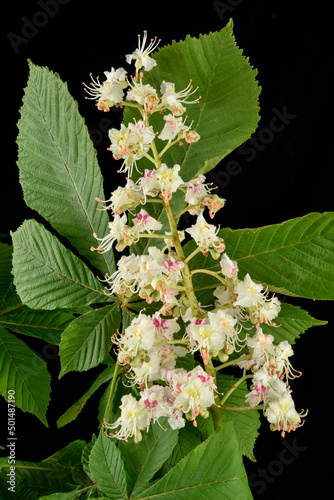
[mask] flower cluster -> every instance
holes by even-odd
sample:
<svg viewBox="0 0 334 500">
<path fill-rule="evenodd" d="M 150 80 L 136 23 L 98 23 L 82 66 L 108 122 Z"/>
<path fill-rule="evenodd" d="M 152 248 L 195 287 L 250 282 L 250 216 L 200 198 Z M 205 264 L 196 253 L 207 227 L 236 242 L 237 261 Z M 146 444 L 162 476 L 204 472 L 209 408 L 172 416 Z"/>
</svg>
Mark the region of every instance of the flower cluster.
<svg viewBox="0 0 334 500">
<path fill-rule="evenodd" d="M 214 403 L 216 386 L 213 377 L 206 373 L 202 367 L 198 365 L 190 371 L 176 366 L 177 358 L 185 356 L 188 350 L 183 347 L 175 344 L 174 334 L 178 333 L 180 328 L 176 318 L 168 319 L 162 318 L 158 312 L 151 316 L 140 313 L 125 330 L 123 334 L 114 337 L 114 341 L 118 348 L 118 363 L 128 368 L 127 375 L 131 386 L 138 385 L 141 393 L 139 401 L 131 395 L 122 396 L 121 415 L 113 424 L 104 423 L 106 428 L 113 429 L 120 427 L 114 435 L 119 439 L 127 439 L 133 436 L 136 442 L 141 439 L 141 431 L 149 428 L 150 422 L 155 422 L 161 417 L 167 417 L 169 425 L 174 429 L 184 427 L 186 420 L 191 420 L 197 426 L 196 417 L 200 415 L 205 418 L 209 416 L 208 410 Z M 153 383 L 157 381 L 163 382 L 164 386 Z"/>
<path fill-rule="evenodd" d="M 254 375 L 252 381 L 252 390 L 246 397 L 246 402 L 252 406 L 256 406 L 262 403 L 264 404 L 264 414 L 267 418 L 270 424 L 270 429 L 281 431 L 282 437 L 284 437 L 286 431 L 289 432 L 302 425 L 302 418 L 307 412 L 297 413 L 288 384 L 289 379 L 302 374 L 294 371 L 289 359 L 293 354 L 293 350 L 291 346 L 287 341 L 283 341 L 276 345 L 274 343 L 274 337 L 271 335 L 265 335 L 260 326 L 256 331 L 255 335 L 247 339 L 247 346 L 250 352 L 250 358 L 238 363 L 240 367 L 253 370 Z"/>
<path fill-rule="evenodd" d="M 184 427 L 186 421 L 184 416 L 196 426 L 196 417 L 201 414 L 204 418 L 208 416 L 208 408 L 214 404 L 214 392 L 216 388 L 212 377 L 205 372 L 202 367 L 198 366 L 189 372 L 183 369 L 175 370 L 167 386 L 153 385 L 140 391 L 140 399 L 138 400 L 131 395 L 122 396 L 121 415 L 113 424 L 104 423 L 105 429 L 114 429 L 119 428 L 115 433 L 111 432 L 109 435 L 123 440 L 133 437 L 135 442 L 139 442 L 142 438 L 141 431 L 149 429 L 151 421 L 155 422 L 161 417 L 167 417 L 171 429 L 178 429 Z"/>
<path fill-rule="evenodd" d="M 144 73 L 153 69 L 158 62 L 150 56 L 160 42 L 155 37 L 146 47 L 147 35 L 145 31 L 142 39 L 139 35 L 138 48 L 125 57 L 128 64 L 134 62 L 135 76 L 129 78 L 123 67 L 105 72 L 106 80 L 92 79 L 92 86 L 84 85 L 90 99 L 95 99 L 99 110 L 109 111 L 111 106 L 129 107 L 137 118 L 109 131 L 110 147 L 114 159 L 122 162 L 119 172 L 127 174 L 125 185 L 117 187 L 106 201 L 96 197 L 100 210 L 110 210 L 113 216 L 107 236 L 94 234 L 97 244 L 90 249 L 102 253 L 115 249 L 123 254 L 118 261 L 116 272 L 104 277 L 105 293 L 114 297 L 132 314 L 134 301 L 143 300 L 151 314 L 141 311 L 126 328 L 113 336 L 117 357 L 117 364 L 126 375 L 126 384 L 133 392 L 122 397 L 120 417 L 113 423 L 104 422 L 104 427 L 110 431 L 110 435 L 119 439 L 140 441 L 142 431 L 165 416 L 173 430 L 183 427 L 188 419 L 197 425 L 197 416 L 207 418 L 211 413 L 219 422 L 220 400 L 215 374 L 226 364 L 234 364 L 253 373 L 252 389 L 246 398 L 246 404 L 253 408 L 263 405 L 264 412 L 273 429 L 288 431 L 300 426 L 302 414 L 296 412 L 286 381 L 294 375 L 289 359 L 292 354 L 292 347 L 285 341 L 275 346 L 271 335 L 264 335 L 260 325 L 276 326 L 274 321 L 282 310 L 279 300 L 246 274 L 241 280 L 237 263 L 228 256 L 219 226 L 209 222 L 224 205 L 225 200 L 212 192 L 213 188 L 201 173 L 190 180 L 183 179 L 181 165 L 164 163 L 163 156 L 172 147 L 189 146 L 201 139 L 185 114 L 188 105 L 199 103 L 199 97 L 194 100 L 189 99 L 197 90 L 190 79 L 184 90 L 178 90 L 176 84 L 163 80 L 157 88 L 145 82 Z M 215 277 L 219 285 L 213 288 L 213 303 L 203 308 L 197 299 L 192 278 L 197 273 L 208 274 Z M 198 253 L 213 260 L 215 269 L 194 269 L 190 262 Z M 184 212 L 195 218 L 193 223 L 183 231 L 178 230 L 178 220 Z M 249 353 L 238 358 L 229 359 L 234 353 L 249 349 Z M 177 215 L 173 211 L 174 205 L 179 206 L 184 205 Z M 163 117 L 151 122 L 151 116 L 157 113 Z M 195 361 L 195 352 L 200 354 L 200 362 Z M 248 333 L 252 329 L 257 331 L 253 337 Z M 185 251 L 184 242 L 192 244 Z M 139 245 L 140 240 L 149 244 Z"/>
</svg>

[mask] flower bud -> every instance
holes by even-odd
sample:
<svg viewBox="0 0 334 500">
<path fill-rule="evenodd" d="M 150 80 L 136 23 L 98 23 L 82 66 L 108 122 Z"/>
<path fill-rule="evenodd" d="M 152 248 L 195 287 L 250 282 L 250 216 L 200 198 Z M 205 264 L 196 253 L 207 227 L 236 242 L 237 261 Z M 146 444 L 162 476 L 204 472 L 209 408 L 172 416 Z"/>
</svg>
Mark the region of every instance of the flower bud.
<svg viewBox="0 0 334 500">
<path fill-rule="evenodd" d="M 223 363 L 225 363 L 229 358 L 229 356 L 223 351 L 225 350 L 221 350 L 221 352 L 220 350 L 218 354 L 219 360 Z"/>
</svg>

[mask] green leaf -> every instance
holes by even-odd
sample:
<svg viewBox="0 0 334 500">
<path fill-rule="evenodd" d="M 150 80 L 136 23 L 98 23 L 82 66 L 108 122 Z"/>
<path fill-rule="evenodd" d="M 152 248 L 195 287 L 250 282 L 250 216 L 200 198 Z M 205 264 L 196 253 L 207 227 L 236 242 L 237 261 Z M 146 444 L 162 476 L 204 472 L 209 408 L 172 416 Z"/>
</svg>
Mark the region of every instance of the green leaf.
<svg viewBox="0 0 334 500">
<path fill-rule="evenodd" d="M 60 492 L 54 493 L 50 495 L 39 497 L 39 500 L 74 500 L 82 498 L 82 492 L 79 490 L 71 490 L 73 491 L 65 492 Z"/>
<path fill-rule="evenodd" d="M 50 397 L 51 388 L 50 385 L 50 377 L 45 364 L 40 357 L 33 353 L 22 340 L 18 339 L 15 335 L 8 332 L 0 325 L 0 392 L 6 399 L 8 396 L 8 390 L 15 390 L 15 405 L 23 410 L 32 413 L 38 417 L 44 425 L 48 426 L 46 418 L 46 412 Z"/>
<path fill-rule="evenodd" d="M 223 423 L 227 422 L 231 420 L 234 422 L 236 431 L 238 437 L 240 449 L 243 455 L 246 455 L 251 461 L 256 461 L 253 452 L 254 447 L 260 425 L 260 416 L 258 410 L 223 410 Z M 227 406 L 241 406 L 245 404 L 245 397 L 249 392 L 246 381 L 243 381 L 237 388 L 228 398 L 225 404 Z M 218 391 L 223 394 L 227 392 L 230 388 L 238 379 L 232 376 L 218 373 L 217 376 L 217 383 Z"/>
<path fill-rule="evenodd" d="M 61 495 L 59 498 L 77 498 L 75 493 L 72 490 L 83 483 L 86 478 L 81 464 L 81 454 L 87 442 L 81 440 L 77 440 L 70 443 L 64 448 L 42 461 L 38 462 L 22 461 L 16 460 L 15 465 L 15 478 L 16 482 L 15 491 L 15 498 L 26 499 L 37 499 L 44 495 L 50 495 L 50 492 Z M 6 469 L 4 468 L 0 475 L 0 479 L 6 479 Z M 69 497 L 63 496 L 70 491 L 73 496 Z"/>
<path fill-rule="evenodd" d="M 101 284 L 82 261 L 60 243 L 58 239 L 45 229 L 43 225 L 38 223 L 34 220 L 26 220 L 12 235 L 14 249 L 13 256 L 13 266 L 14 282 L 17 291 L 23 303 L 34 309 L 50 309 L 78 307 L 87 305 L 94 302 L 104 302 L 106 298 Z"/>
<path fill-rule="evenodd" d="M 92 437 L 91 441 L 85 446 L 82 452 L 81 459 L 82 464 L 84 472 L 85 472 L 90 479 L 92 479 L 89 467 L 89 457 L 93 447 L 97 440 L 97 438 L 95 434 L 93 434 Z"/>
<path fill-rule="evenodd" d="M 189 500 L 189 498 L 219 498 L 249 500 L 253 498 L 248 485 L 247 475 L 243 465 L 241 452 L 239 446 L 239 440 L 233 422 L 227 422 L 204 442 L 193 450 L 161 479 L 140 494 L 133 497 L 137 500 L 153 498 L 167 500 Z"/>
<path fill-rule="evenodd" d="M 178 432 L 171 429 L 167 423 L 167 419 L 161 419 L 159 424 L 154 424 L 150 426 L 149 432 L 142 432 L 142 439 L 138 444 L 131 440 L 130 442 L 119 441 L 119 448 L 125 467 L 130 479 L 129 483 L 129 494 L 136 496 L 136 493 L 150 480 L 163 464 L 170 456 L 178 440 Z"/>
<path fill-rule="evenodd" d="M 99 436 L 91 452 L 89 460 L 89 468 L 94 481 L 102 492 L 110 498 L 119 500 L 128 498 L 127 493 L 126 475 L 120 452 L 116 446 L 114 441 L 106 436 L 103 432 L 100 432 Z"/>
<path fill-rule="evenodd" d="M 59 345 L 61 332 L 66 328 L 73 319 L 73 315 L 63 310 L 56 309 L 52 311 L 38 310 L 31 309 L 24 305 L 16 292 L 13 285 L 11 284 L 5 298 L 0 307 L 0 325 L 8 328 L 12 331 L 29 336 L 40 338 L 51 344 Z"/>
<path fill-rule="evenodd" d="M 83 408 L 90 397 L 105 383 L 109 381 L 112 377 L 114 372 L 114 368 L 110 365 L 104 370 L 98 376 L 95 380 L 90 388 L 82 395 L 78 401 L 65 411 L 57 421 L 57 426 L 60 428 L 77 418 L 77 417 Z"/>
<path fill-rule="evenodd" d="M 4 243 L 0 243 L 0 300 L 2 300 L 6 293 L 12 279 L 11 273 L 12 263 L 12 246 Z"/>
<path fill-rule="evenodd" d="M 226 251 L 230 258 L 238 262 L 240 279 L 248 272 L 253 280 L 269 286 L 270 290 L 277 291 L 285 294 L 320 300 L 334 300 L 334 212 L 327 213 L 313 213 L 277 224 L 253 229 L 246 229 L 234 230 L 227 228 L 220 231 L 219 235 L 224 238 L 226 245 Z"/>
<path fill-rule="evenodd" d="M 111 337 L 118 330 L 121 319 L 121 315 L 119 303 L 117 302 L 113 304 L 99 309 L 90 311 L 75 319 L 62 334 L 60 345 L 61 371 L 59 377 L 73 370 L 82 371 L 86 371 L 96 366 L 107 356 L 113 345 Z"/>
<path fill-rule="evenodd" d="M 169 462 L 170 466 L 174 466 L 197 446 L 201 444 L 201 433 L 199 429 L 193 426 L 193 424 L 187 422 L 185 427 L 178 429 L 178 440 L 176 445 L 173 450 L 172 454 L 168 462 Z"/>
<path fill-rule="evenodd" d="M 44 67 L 38 67 L 29 61 L 30 73 L 21 110 L 21 117 L 18 123 L 19 132 L 18 139 L 20 180 L 27 205 L 41 214 L 56 230 L 61 235 L 67 238 L 80 253 L 91 261 L 94 266 L 104 273 L 112 273 L 115 269 L 113 253 L 100 254 L 90 252 L 90 246 L 97 244 L 93 235 L 94 231 L 101 237 L 107 234 L 109 218 L 106 212 L 97 210 L 96 195 L 104 199 L 103 190 L 103 181 L 97 161 L 95 150 L 85 123 L 78 111 L 77 104 L 68 92 L 67 85 L 55 74 Z"/>
<path fill-rule="evenodd" d="M 275 320 L 277 327 L 271 327 L 265 324 L 261 324 L 264 334 L 271 334 L 274 336 L 276 344 L 286 339 L 290 344 L 294 344 L 297 338 L 309 328 L 315 326 L 319 326 L 327 324 L 327 321 L 318 320 L 314 318 L 306 311 L 297 306 L 286 303 L 281 303 L 281 310 L 278 316 Z"/>
</svg>

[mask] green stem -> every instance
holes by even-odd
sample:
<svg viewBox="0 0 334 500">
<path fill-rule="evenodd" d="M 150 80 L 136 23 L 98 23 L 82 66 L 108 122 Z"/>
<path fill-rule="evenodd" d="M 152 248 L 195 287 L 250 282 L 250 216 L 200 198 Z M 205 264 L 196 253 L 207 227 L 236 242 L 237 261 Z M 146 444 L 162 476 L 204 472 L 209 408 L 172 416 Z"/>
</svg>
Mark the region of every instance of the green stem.
<svg viewBox="0 0 334 500">
<path fill-rule="evenodd" d="M 113 407 L 113 399 L 116 386 L 117 379 L 119 374 L 120 368 L 118 361 L 116 361 L 113 377 L 112 382 L 109 393 L 108 401 L 106 407 L 106 409 L 104 415 L 104 419 L 108 421 L 110 418 Z"/>
<path fill-rule="evenodd" d="M 170 239 L 173 237 L 170 235 L 164 235 L 152 233 L 139 233 L 138 236 L 140 238 L 155 238 L 166 239 Z"/>
<path fill-rule="evenodd" d="M 216 372 L 227 367 L 231 365 L 233 365 L 245 360 L 250 359 L 251 359 L 252 355 L 251 354 L 247 354 L 235 359 L 228 361 L 217 367 L 215 367 L 215 370 Z"/>
<path fill-rule="evenodd" d="M 140 149 L 140 153 L 144 156 L 155 165 L 156 168 L 158 168 L 158 162 L 150 155 L 143 149 Z M 153 146 L 154 141 L 152 141 L 151 145 L 150 145 L 153 152 L 152 144 Z"/>
<path fill-rule="evenodd" d="M 180 141 L 179 140 L 178 138 L 177 140 L 175 140 L 169 143 L 169 141 L 167 144 L 162 150 L 159 154 L 159 158 L 161 159 L 163 155 L 169 148 L 175 144 L 176 144 Z"/>
<path fill-rule="evenodd" d="M 223 409 L 221 410 L 234 411 L 239 411 L 256 410 L 260 410 L 264 409 L 264 405 L 258 405 L 253 407 L 248 405 L 236 406 L 225 406 L 225 405 L 221 407 Z"/>
<path fill-rule="evenodd" d="M 206 269 L 194 269 L 196 270 L 192 270 L 192 274 L 201 273 L 208 274 L 214 276 L 217 280 L 221 281 L 225 286 L 225 279 L 219 276 L 217 272 L 208 270 Z"/>
<path fill-rule="evenodd" d="M 220 405 L 223 406 L 225 402 L 229 397 L 237 388 L 244 380 L 254 377 L 253 376 L 252 374 L 248 374 L 250 375 L 245 375 L 239 379 L 236 383 L 234 383 L 231 387 L 224 395 L 224 396 L 220 402 Z"/>
<path fill-rule="evenodd" d="M 196 255 L 200 252 L 201 252 L 201 250 L 198 246 L 193 252 L 186 257 L 185 262 L 186 263 L 187 263 Z"/>
<path fill-rule="evenodd" d="M 156 198 L 147 198 L 146 201 L 146 203 L 158 203 L 162 204 L 164 202 L 160 199 Z"/>
<path fill-rule="evenodd" d="M 212 415 L 213 418 L 214 428 L 216 430 L 221 427 L 222 427 L 223 422 L 222 421 L 222 409 L 218 403 L 217 405 L 215 404 L 211 406 L 210 411 Z"/>
<path fill-rule="evenodd" d="M 186 207 L 177 214 L 176 214 L 175 218 L 178 219 L 186 212 L 188 212 L 188 210 L 189 210 L 191 206 L 188 204 Z"/>
<path fill-rule="evenodd" d="M 183 279 L 185 290 L 186 295 L 189 301 L 192 312 L 195 317 L 200 318 L 201 314 L 197 299 L 194 290 L 192 282 L 192 274 L 187 263 L 185 262 L 186 258 L 179 238 L 177 225 L 175 217 L 173 213 L 172 208 L 169 202 L 163 204 L 166 212 L 169 223 L 170 228 L 173 241 L 177 255 L 178 260 L 184 263 L 184 266 L 182 270 L 183 275 Z"/>
</svg>

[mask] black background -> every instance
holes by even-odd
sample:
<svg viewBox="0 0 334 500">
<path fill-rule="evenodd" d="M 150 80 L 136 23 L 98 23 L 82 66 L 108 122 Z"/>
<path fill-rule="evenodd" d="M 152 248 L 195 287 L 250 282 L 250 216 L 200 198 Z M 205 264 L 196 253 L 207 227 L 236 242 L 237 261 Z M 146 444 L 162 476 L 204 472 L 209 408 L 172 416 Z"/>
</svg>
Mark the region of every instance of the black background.
<svg viewBox="0 0 334 500">
<path fill-rule="evenodd" d="M 125 65 L 124 55 L 133 51 L 137 44 L 137 34 L 147 29 L 150 36 L 158 35 L 164 45 L 189 35 L 196 36 L 221 29 L 232 16 L 237 42 L 258 72 L 258 79 L 262 89 L 260 98 L 261 118 L 254 142 L 249 144 L 252 154 L 236 150 L 213 171 L 220 180 L 219 194 L 228 200 L 220 223 L 233 228 L 255 227 L 279 222 L 315 211 L 323 212 L 332 210 L 332 119 L 333 113 L 330 80 L 333 64 L 329 7 L 301 1 L 289 2 L 239 0 L 183 2 L 171 0 L 167 2 L 119 2 L 63 0 L 56 15 L 40 16 L 42 2 L 36 1 L 7 5 L 2 42 L 2 126 L 3 181 L 0 198 L 1 208 L 0 234 L 2 241 L 9 241 L 9 230 L 16 230 L 25 218 L 40 217 L 25 206 L 18 179 L 16 137 L 20 106 L 28 75 L 27 59 L 56 71 L 66 81 L 93 136 L 105 179 L 106 195 L 115 187 L 115 164 L 106 150 L 108 143 L 103 119 L 110 119 L 110 128 L 117 125 L 119 117 L 117 113 L 107 115 L 97 111 L 92 102 L 85 100 L 81 81 L 89 82 L 89 73 L 102 76 L 103 71 Z M 278 433 L 271 433 L 265 420 L 255 447 L 256 464 L 245 460 L 255 499 L 302 498 L 306 492 L 309 496 L 327 494 L 333 460 L 328 457 L 333 445 L 332 434 L 331 323 L 332 303 L 289 298 L 290 303 L 301 305 L 315 317 L 329 321 L 329 325 L 311 329 L 296 343 L 293 367 L 303 372 L 303 376 L 291 384 L 297 409 L 309 407 L 309 414 L 303 427 L 283 440 Z M 76 438 L 90 440 L 92 433 L 97 431 L 96 407 L 102 391 L 93 396 L 76 421 L 57 431 L 55 421 L 89 386 L 100 368 L 81 374 L 71 373 L 58 382 L 59 362 L 53 355 L 45 356 L 42 343 L 37 342 L 33 348 L 46 359 L 53 381 L 53 390 L 49 412 L 49 429 L 45 428 L 34 416 L 17 411 L 17 457 L 26 460 L 41 460 Z M 276 110 L 290 114 L 289 123 L 279 132 L 267 132 Z M 229 163 L 232 159 L 238 164 L 238 175 L 227 175 Z M 284 450 L 294 445 L 294 456 Z M 3 403 L 1 409 L 3 416 L 6 407 Z"/>
</svg>

